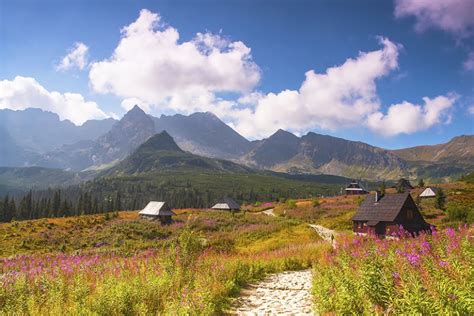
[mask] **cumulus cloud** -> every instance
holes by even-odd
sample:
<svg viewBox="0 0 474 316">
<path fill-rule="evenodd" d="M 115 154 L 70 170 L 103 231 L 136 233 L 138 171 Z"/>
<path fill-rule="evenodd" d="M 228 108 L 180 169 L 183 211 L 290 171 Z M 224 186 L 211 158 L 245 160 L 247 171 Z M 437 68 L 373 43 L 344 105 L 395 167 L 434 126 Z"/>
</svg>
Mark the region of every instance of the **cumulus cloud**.
<svg viewBox="0 0 474 316">
<path fill-rule="evenodd" d="M 426 98 L 423 106 L 406 103 L 390 107 L 387 114 L 382 113 L 382 106 L 377 93 L 377 81 L 398 69 L 398 58 L 402 46 L 382 37 L 378 37 L 380 49 L 360 53 L 354 58 L 349 58 L 341 64 L 331 67 L 320 73 L 310 70 L 298 90 L 285 90 L 274 93 L 263 93 L 257 89 L 262 73 L 252 59 L 250 48 L 240 41 L 231 41 L 223 36 L 207 33 L 198 33 L 190 41 L 180 41 L 178 30 L 164 23 L 159 15 L 142 9 L 137 20 L 121 30 L 121 38 L 111 57 L 90 65 L 89 79 L 91 87 L 95 92 L 112 94 L 123 98 L 121 105 L 126 111 L 138 103 L 148 112 L 164 109 L 182 113 L 191 113 L 197 111 L 211 111 L 243 135 L 250 138 L 267 137 L 281 127 L 300 135 L 316 127 L 328 130 L 363 126 L 378 132 L 384 122 L 393 122 L 397 113 L 411 113 L 423 121 L 411 129 L 397 126 L 390 132 L 382 132 L 387 136 L 423 130 L 443 121 L 450 109 L 439 100 L 455 100 L 449 96 L 432 99 Z M 236 97 L 232 99 L 222 97 L 227 92 L 235 93 Z"/>
<path fill-rule="evenodd" d="M 34 78 L 17 76 L 12 80 L 4 80 L 0 81 L 0 109 L 22 110 L 30 107 L 39 108 L 57 113 L 61 119 L 68 119 L 74 123 L 79 125 L 90 119 L 102 119 L 108 117 L 98 106 L 95 102 L 85 100 L 81 94 L 65 92 L 64 94 L 56 91 L 48 91 L 39 83 Z"/>
<path fill-rule="evenodd" d="M 474 28 L 474 0 L 395 0 L 395 16 L 399 17 L 414 16 L 416 20 L 415 29 L 421 32 L 431 27 L 440 29 L 460 37 L 466 37 L 472 35 Z"/>
<path fill-rule="evenodd" d="M 236 129 L 245 136 L 253 136 L 264 137 L 274 132 L 277 127 L 291 130 L 295 132 L 303 132 L 315 127 L 332 130 L 357 126 L 364 123 L 368 115 L 373 113 L 379 109 L 380 102 L 376 92 L 376 80 L 388 74 L 398 67 L 398 58 L 400 46 L 385 38 L 379 38 L 382 49 L 369 52 L 360 52 L 356 59 L 349 58 L 341 65 L 328 68 L 325 73 L 317 73 L 313 70 L 306 72 L 306 77 L 299 90 L 285 90 L 278 93 L 270 93 L 263 96 L 253 95 L 250 99 L 257 99 L 254 109 L 243 109 L 234 114 L 237 121 L 235 125 Z"/>
<path fill-rule="evenodd" d="M 148 104 L 152 104 L 156 107 L 170 107 L 175 110 L 188 113 L 197 110 L 207 110 L 210 102 L 216 102 L 214 94 L 221 92 L 229 92 L 246 93 L 252 91 L 259 82 L 261 76 L 259 67 L 252 60 L 250 48 L 240 41 L 233 42 L 219 35 L 207 33 L 197 33 L 193 40 L 180 42 L 180 36 L 178 30 L 163 23 L 160 16 L 147 10 L 142 10 L 137 20 L 121 30 L 121 39 L 112 56 L 108 59 L 91 64 L 89 76 L 91 86 L 94 91 L 101 93 L 110 93 L 126 99 L 139 99 Z M 127 101 L 124 106 L 129 106 Z"/>
<path fill-rule="evenodd" d="M 464 63 L 464 69 L 470 71 L 474 71 L 474 51 L 469 53 L 467 58 Z"/>
<path fill-rule="evenodd" d="M 62 58 L 61 62 L 56 66 L 56 70 L 61 71 L 66 71 L 75 68 L 82 70 L 86 67 L 88 63 L 87 60 L 88 46 L 81 42 L 76 42 L 72 48 L 71 48 L 66 56 Z"/>
<path fill-rule="evenodd" d="M 388 110 L 387 115 L 377 111 L 369 116 L 367 124 L 369 128 L 378 133 L 385 136 L 392 136 L 404 133 L 409 134 L 430 128 L 436 124 L 443 123 L 449 123 L 451 119 L 448 111 L 454 104 L 457 98 L 456 94 L 455 95 L 439 96 L 432 99 L 425 97 L 423 98 L 424 104 L 422 105 L 414 104 L 406 101 L 398 104 L 391 105 Z"/>
</svg>

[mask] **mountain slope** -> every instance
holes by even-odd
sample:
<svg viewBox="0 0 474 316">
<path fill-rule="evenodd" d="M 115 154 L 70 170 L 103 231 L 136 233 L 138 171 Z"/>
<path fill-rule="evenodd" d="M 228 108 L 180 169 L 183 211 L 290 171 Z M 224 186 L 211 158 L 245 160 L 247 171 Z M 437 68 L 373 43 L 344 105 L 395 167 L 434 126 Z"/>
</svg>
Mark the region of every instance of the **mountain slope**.
<svg viewBox="0 0 474 316">
<path fill-rule="evenodd" d="M 80 173 L 70 172 L 59 169 L 53 169 L 38 167 L 0 167 L 0 194 L 19 192 L 31 189 L 45 189 L 51 187 L 67 186 L 77 184 L 92 178 L 94 174 L 90 173 Z"/>
<path fill-rule="evenodd" d="M 280 130 L 261 142 L 248 154 L 241 160 L 247 164 L 262 168 L 282 172 L 315 174 L 322 173 L 349 177 L 370 179 L 387 178 L 396 178 L 406 166 L 405 162 L 397 156 L 387 151 L 364 143 L 351 141 L 330 136 L 317 134 L 311 132 L 300 138 L 288 132 Z"/>
<path fill-rule="evenodd" d="M 17 166 L 21 166 L 25 164 L 29 161 L 37 159 L 38 154 L 19 145 L 15 141 L 4 127 L 0 125 L 0 166 L 10 167 Z"/>
<path fill-rule="evenodd" d="M 181 150 L 168 133 L 164 131 L 150 138 L 140 146 L 128 157 L 110 169 L 103 172 L 102 175 L 131 175 L 145 173 L 152 173 L 169 171 L 176 172 L 189 171 L 193 172 L 200 171 L 225 172 L 250 172 L 249 168 L 234 163 L 229 161 L 202 157 Z"/>
<path fill-rule="evenodd" d="M 250 150 L 251 144 L 248 140 L 239 134 L 213 114 L 209 112 L 202 113 L 198 112 L 187 116 L 178 114 L 171 116 L 162 115 L 160 118 L 153 117 L 155 123 L 157 132 L 167 131 L 181 148 L 198 155 L 210 157 L 216 157 L 226 159 L 234 159 L 241 156 Z"/>
<path fill-rule="evenodd" d="M 99 166 L 112 163 L 123 159 L 151 136 L 155 134 L 155 128 L 153 120 L 137 106 L 125 114 L 121 120 L 115 123 L 109 131 L 94 141 L 80 141 L 70 145 L 64 145 L 57 149 L 44 155 L 37 163 L 37 165 L 47 167 L 52 167 L 75 170 L 83 170 L 92 166 Z"/>
<path fill-rule="evenodd" d="M 408 161 L 423 161 L 430 162 L 455 161 L 459 163 L 462 162 L 474 162 L 474 135 L 462 135 L 453 138 L 448 142 L 444 144 L 422 146 L 418 146 L 404 149 L 394 150 L 391 152 Z"/>
<path fill-rule="evenodd" d="M 82 140 L 92 140 L 107 132 L 115 122 L 115 119 L 94 120 L 88 121 L 78 127 L 68 120 L 61 120 L 57 114 L 39 109 L 35 108 L 29 108 L 24 110 L 15 111 L 7 109 L 0 110 L 0 125 L 9 132 L 11 138 L 17 145 L 27 150 L 34 151 L 40 153 L 50 151 L 64 144 L 70 144 Z M 0 138 L 0 143 L 3 139 L 4 138 Z"/>
</svg>

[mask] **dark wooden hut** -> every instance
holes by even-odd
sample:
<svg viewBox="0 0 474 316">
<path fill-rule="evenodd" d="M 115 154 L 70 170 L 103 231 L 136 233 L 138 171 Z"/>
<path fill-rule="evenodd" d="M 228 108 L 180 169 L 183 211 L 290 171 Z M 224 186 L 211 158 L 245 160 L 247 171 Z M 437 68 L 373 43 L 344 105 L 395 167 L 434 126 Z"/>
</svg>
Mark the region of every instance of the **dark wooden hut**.
<svg viewBox="0 0 474 316">
<path fill-rule="evenodd" d="M 240 211 L 240 205 L 232 199 L 227 197 L 226 197 L 218 201 L 213 207 L 212 205 L 212 209 L 218 210 L 233 211 Z"/>
<path fill-rule="evenodd" d="M 430 231 L 430 225 L 424 219 L 412 197 L 408 192 L 404 193 L 388 194 L 381 196 L 378 192 L 374 195 L 368 195 L 359 208 L 357 212 L 353 217 L 353 232 L 359 233 L 373 234 L 383 236 L 399 232 L 401 228 L 413 234 L 417 234 L 422 231 Z"/>
<path fill-rule="evenodd" d="M 354 180 L 346 187 L 345 191 L 346 195 L 361 195 L 369 193 L 355 180 Z"/>
</svg>

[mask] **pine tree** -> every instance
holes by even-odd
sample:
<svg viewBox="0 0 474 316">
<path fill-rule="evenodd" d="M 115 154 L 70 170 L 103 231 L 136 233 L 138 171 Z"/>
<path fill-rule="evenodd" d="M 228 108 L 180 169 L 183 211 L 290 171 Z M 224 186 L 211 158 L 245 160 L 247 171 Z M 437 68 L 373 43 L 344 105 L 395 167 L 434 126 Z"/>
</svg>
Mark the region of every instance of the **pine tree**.
<svg viewBox="0 0 474 316">
<path fill-rule="evenodd" d="M 419 187 L 421 188 L 425 186 L 424 180 L 422 179 L 420 179 L 418 184 L 418 188 Z"/>
<path fill-rule="evenodd" d="M 445 207 L 446 197 L 442 189 L 440 188 L 439 188 L 436 193 L 435 198 L 435 207 L 442 210 L 445 210 Z"/>
</svg>

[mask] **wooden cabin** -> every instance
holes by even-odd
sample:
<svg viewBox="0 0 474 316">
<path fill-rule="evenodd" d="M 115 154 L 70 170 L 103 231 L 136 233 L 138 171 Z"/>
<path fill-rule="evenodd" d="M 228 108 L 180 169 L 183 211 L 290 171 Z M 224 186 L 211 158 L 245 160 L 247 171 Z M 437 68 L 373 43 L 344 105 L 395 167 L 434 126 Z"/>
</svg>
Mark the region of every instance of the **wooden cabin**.
<svg viewBox="0 0 474 316">
<path fill-rule="evenodd" d="M 212 209 L 216 210 L 235 211 L 240 211 L 240 205 L 232 199 L 226 197 L 217 202 L 213 207 L 212 205 Z"/>
<path fill-rule="evenodd" d="M 430 231 L 430 225 L 424 219 L 412 197 L 408 192 L 404 193 L 387 194 L 383 196 L 378 192 L 374 195 L 372 194 L 367 196 L 360 206 L 357 212 L 352 218 L 353 224 L 353 231 L 357 233 L 372 234 L 381 236 L 394 234 L 399 232 L 401 228 L 413 234 L 417 234 L 423 231 Z"/>
<path fill-rule="evenodd" d="M 163 224 L 170 224 L 172 221 L 172 215 L 176 215 L 167 204 L 166 202 L 154 201 L 150 201 L 144 209 L 139 212 L 140 217 L 153 220 L 159 220 Z"/>
<path fill-rule="evenodd" d="M 418 196 L 421 198 L 428 198 L 435 197 L 439 189 L 434 187 L 428 187 Z"/>
<path fill-rule="evenodd" d="M 355 180 L 354 180 L 346 187 L 345 191 L 346 195 L 361 195 L 369 193 Z"/>
</svg>

